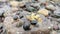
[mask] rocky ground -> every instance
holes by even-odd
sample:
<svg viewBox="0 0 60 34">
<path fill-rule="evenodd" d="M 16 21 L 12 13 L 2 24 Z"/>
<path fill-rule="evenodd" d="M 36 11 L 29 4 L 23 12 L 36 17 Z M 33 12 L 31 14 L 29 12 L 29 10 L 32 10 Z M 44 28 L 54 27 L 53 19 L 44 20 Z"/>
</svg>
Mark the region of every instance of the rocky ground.
<svg viewBox="0 0 60 34">
<path fill-rule="evenodd" d="M 60 34 L 60 0 L 0 0 L 0 34 Z"/>
</svg>

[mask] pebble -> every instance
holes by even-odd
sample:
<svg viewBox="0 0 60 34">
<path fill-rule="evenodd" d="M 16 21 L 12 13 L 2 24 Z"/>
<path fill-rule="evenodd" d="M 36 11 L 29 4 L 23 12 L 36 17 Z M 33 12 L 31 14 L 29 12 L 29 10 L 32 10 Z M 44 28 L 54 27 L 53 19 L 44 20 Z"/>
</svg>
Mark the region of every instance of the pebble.
<svg viewBox="0 0 60 34">
<path fill-rule="evenodd" d="M 49 12 L 47 9 L 41 9 L 40 11 L 39 9 L 37 13 L 42 14 L 45 16 L 48 16 Z"/>
<path fill-rule="evenodd" d="M 18 1 L 10 1 L 10 5 L 13 7 L 17 7 L 19 3 Z"/>
<path fill-rule="evenodd" d="M 53 28 L 55 30 L 59 30 L 59 29 L 58 25 L 54 25 Z"/>
<path fill-rule="evenodd" d="M 14 12 L 18 11 L 18 8 L 17 7 L 13 7 L 10 9 Z"/>
<path fill-rule="evenodd" d="M 57 32 L 56 31 L 52 31 L 51 34 L 57 34 Z"/>
<path fill-rule="evenodd" d="M 60 17 L 60 9 L 59 9 L 55 11 L 54 10 L 54 15 L 58 17 Z"/>
<path fill-rule="evenodd" d="M 17 20 L 18 18 L 17 14 L 16 16 L 15 14 L 13 17 L 14 20 Z"/>
<path fill-rule="evenodd" d="M 25 5 L 26 4 L 22 1 L 20 2 L 19 3 L 19 7 L 24 7 Z"/>
<path fill-rule="evenodd" d="M 31 23 L 32 25 L 36 25 L 37 23 L 37 21 L 36 20 L 32 20 Z"/>
<path fill-rule="evenodd" d="M 19 21 L 16 25 L 16 27 L 20 28 L 18 27 L 20 27 L 24 24 L 20 19 L 20 23 Z"/>
<path fill-rule="evenodd" d="M 30 30 L 30 23 L 24 23 L 23 26 L 23 28 L 25 31 Z"/>
<path fill-rule="evenodd" d="M 46 9 L 54 11 L 55 9 L 56 11 L 56 7 L 53 5 L 48 5 L 47 4 Z"/>
<path fill-rule="evenodd" d="M 5 16 L 3 14 L 5 13 L 2 11 L 0 11 L 0 17 L 1 17 Z"/>
<path fill-rule="evenodd" d="M 29 12 L 33 12 L 37 10 L 36 9 L 32 7 L 26 7 Z"/>
</svg>

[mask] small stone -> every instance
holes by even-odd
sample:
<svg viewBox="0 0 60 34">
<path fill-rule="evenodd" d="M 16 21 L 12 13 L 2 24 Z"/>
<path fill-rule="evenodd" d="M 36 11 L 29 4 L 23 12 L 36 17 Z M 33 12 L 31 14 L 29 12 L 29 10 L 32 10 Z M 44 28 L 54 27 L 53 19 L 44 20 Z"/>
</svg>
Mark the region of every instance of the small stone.
<svg viewBox="0 0 60 34">
<path fill-rule="evenodd" d="M 58 25 L 54 25 L 53 28 L 55 30 L 59 30 L 59 29 Z"/>
<path fill-rule="evenodd" d="M 60 16 L 60 9 L 56 9 L 58 10 L 54 11 L 54 15 L 59 18 Z"/>
<path fill-rule="evenodd" d="M 39 9 L 37 13 L 42 14 L 45 16 L 48 16 L 49 12 L 47 9 L 41 9 L 40 11 Z"/>
<path fill-rule="evenodd" d="M 23 28 L 25 31 L 30 30 L 30 23 L 24 23 L 23 26 Z"/>
<path fill-rule="evenodd" d="M 18 1 L 23 1 L 21 0 L 15 0 Z"/>
<path fill-rule="evenodd" d="M 6 17 L 4 21 L 4 25 L 6 25 L 6 26 L 13 22 L 13 20 L 14 22 L 13 17 L 9 17 L 11 16 L 7 17 Z"/>
<path fill-rule="evenodd" d="M 10 1 L 10 5 L 14 7 L 17 7 L 19 3 L 18 1 Z"/>
<path fill-rule="evenodd" d="M 17 7 L 13 7 L 10 9 L 14 12 L 18 10 L 18 8 Z"/>
<path fill-rule="evenodd" d="M 52 5 L 48 5 L 47 4 L 46 9 L 50 10 L 54 10 L 53 11 L 57 8 L 56 7 Z"/>
<path fill-rule="evenodd" d="M 42 23 L 42 18 L 38 18 L 38 22 L 41 23 Z"/>
<path fill-rule="evenodd" d="M 0 23 L 0 32 L 1 34 L 5 32 L 6 34 L 5 29 L 2 23 Z"/>
<path fill-rule="evenodd" d="M 36 20 L 32 20 L 31 23 L 32 25 L 36 25 L 37 23 L 37 21 Z"/>
<path fill-rule="evenodd" d="M 33 14 L 27 16 L 27 19 L 31 20 L 35 20 L 35 13 L 31 13 Z"/>
<path fill-rule="evenodd" d="M 16 14 L 16 15 L 20 15 L 20 11 L 19 10 Z"/>
<path fill-rule="evenodd" d="M 57 34 L 57 32 L 56 31 L 52 31 L 51 34 Z"/>
<path fill-rule="evenodd" d="M 0 2 L 5 2 L 9 0 L 7 0 L 0 0 Z"/>
<path fill-rule="evenodd" d="M 4 17 L 10 16 L 12 13 L 10 11 L 6 11 L 4 14 Z"/>
<path fill-rule="evenodd" d="M 60 24 L 58 24 L 59 29 L 60 31 Z"/>
<path fill-rule="evenodd" d="M 17 26 L 15 27 L 21 27 L 23 24 L 23 22 L 21 21 L 15 25 Z"/>
<path fill-rule="evenodd" d="M 17 20 L 18 18 L 17 14 L 16 16 L 15 14 L 13 17 L 14 20 Z"/>
<path fill-rule="evenodd" d="M 19 15 L 19 17 L 20 19 L 24 17 L 23 15 Z"/>
<path fill-rule="evenodd" d="M 0 11 L 0 17 L 3 17 L 4 15 L 4 11 Z"/>
<path fill-rule="evenodd" d="M 22 7 L 26 4 L 22 1 L 20 2 L 19 3 L 19 7 Z"/>
<path fill-rule="evenodd" d="M 26 7 L 29 12 L 33 12 L 37 10 L 36 9 L 32 7 L 27 7 L 26 5 Z"/>
<path fill-rule="evenodd" d="M 33 17 L 38 20 L 38 18 L 41 16 L 38 14 Z"/>
</svg>

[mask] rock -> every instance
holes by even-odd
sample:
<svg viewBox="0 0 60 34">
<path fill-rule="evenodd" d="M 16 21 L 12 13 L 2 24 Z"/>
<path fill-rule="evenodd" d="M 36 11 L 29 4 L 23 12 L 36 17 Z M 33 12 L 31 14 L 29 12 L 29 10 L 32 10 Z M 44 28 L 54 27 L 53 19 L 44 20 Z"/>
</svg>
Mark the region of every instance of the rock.
<svg viewBox="0 0 60 34">
<path fill-rule="evenodd" d="M 58 30 L 57 33 L 60 34 L 60 30 Z"/>
<path fill-rule="evenodd" d="M 26 5 L 26 7 L 29 12 L 33 12 L 37 10 L 36 9 L 32 7 L 29 6 L 28 8 Z"/>
<path fill-rule="evenodd" d="M 0 2 L 5 2 L 9 0 L 7 0 L 0 0 Z"/>
<path fill-rule="evenodd" d="M 32 2 L 32 0 L 23 0 L 26 2 Z"/>
<path fill-rule="evenodd" d="M 6 30 L 3 24 L 1 22 L 0 24 L 0 34 L 7 33 L 5 32 Z"/>
<path fill-rule="evenodd" d="M 11 29 L 12 25 L 13 21 L 14 21 L 12 17 L 8 16 L 10 17 L 6 17 L 3 24 L 4 24 L 5 28 L 9 29 L 10 27 Z M 7 25 L 8 25 L 8 26 L 7 27 Z"/>
<path fill-rule="evenodd" d="M 47 1 L 45 0 L 41 0 L 43 1 L 39 0 L 37 0 L 41 3 L 45 3 Z"/>
<path fill-rule="evenodd" d="M 60 9 L 56 9 L 58 10 L 54 11 L 54 15 L 59 18 L 60 16 Z"/>
<path fill-rule="evenodd" d="M 31 6 L 38 10 L 39 8 L 40 10 L 40 3 L 31 3 Z"/>
<path fill-rule="evenodd" d="M 51 34 L 57 34 L 57 32 L 56 31 L 52 31 Z"/>
<path fill-rule="evenodd" d="M 16 15 L 20 15 L 20 11 L 19 10 L 16 14 Z"/>
<path fill-rule="evenodd" d="M 59 30 L 59 26 L 58 25 L 54 25 L 53 28 L 55 30 Z"/>
<path fill-rule="evenodd" d="M 14 20 L 17 20 L 18 18 L 17 14 L 16 16 L 15 14 L 13 17 Z"/>
<path fill-rule="evenodd" d="M 4 14 L 5 17 L 12 15 L 11 11 L 6 11 Z"/>
<path fill-rule="evenodd" d="M 30 30 L 30 23 L 24 23 L 23 26 L 23 28 L 25 31 Z"/>
<path fill-rule="evenodd" d="M 13 7 L 11 8 L 12 12 L 14 12 L 18 11 L 18 8 L 17 7 Z"/>
<path fill-rule="evenodd" d="M 19 20 L 21 21 L 17 23 L 16 26 L 17 27 L 19 28 L 20 27 L 24 24 L 23 21 Z"/>
<path fill-rule="evenodd" d="M 18 1 L 23 1 L 21 0 L 15 0 Z"/>
<path fill-rule="evenodd" d="M 17 7 L 19 3 L 18 1 L 10 1 L 10 5 L 13 7 Z"/>
<path fill-rule="evenodd" d="M 32 25 L 36 25 L 37 23 L 37 21 L 36 20 L 32 20 L 31 23 Z"/>
<path fill-rule="evenodd" d="M 49 12 L 49 11 L 45 9 L 41 9 L 40 11 L 39 9 L 37 13 L 42 14 L 45 16 L 48 16 Z"/>
<path fill-rule="evenodd" d="M 24 1 L 20 1 L 22 2 L 19 2 L 19 7 L 24 7 L 25 5 Z"/>
<path fill-rule="evenodd" d="M 46 9 L 54 11 L 56 8 L 54 5 L 48 5 L 47 4 Z"/>
<path fill-rule="evenodd" d="M 37 17 L 35 13 L 31 13 L 31 14 L 27 16 L 27 19 L 31 21 L 32 20 L 38 19 L 38 15 Z"/>
<path fill-rule="evenodd" d="M 41 23 L 42 23 L 42 18 L 38 18 L 38 20 L 37 21 Z"/>
<path fill-rule="evenodd" d="M 0 11 L 0 17 L 4 17 L 4 11 Z"/>
<path fill-rule="evenodd" d="M 60 24 L 58 24 L 59 29 L 60 31 Z"/>
<path fill-rule="evenodd" d="M 55 3 L 59 3 L 60 1 L 58 0 L 51 0 L 55 2 Z"/>
<path fill-rule="evenodd" d="M 60 19 L 59 17 L 56 21 L 60 23 Z"/>
</svg>

